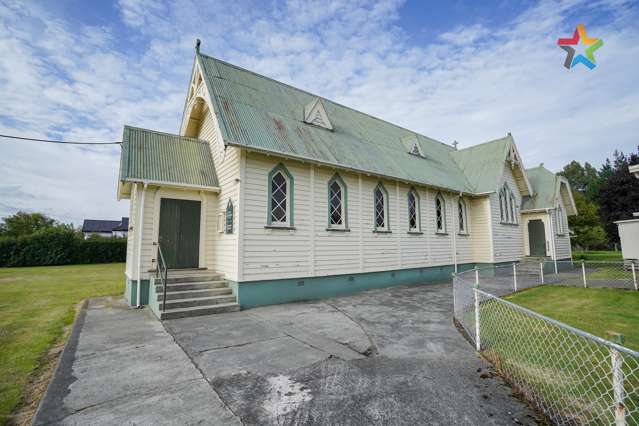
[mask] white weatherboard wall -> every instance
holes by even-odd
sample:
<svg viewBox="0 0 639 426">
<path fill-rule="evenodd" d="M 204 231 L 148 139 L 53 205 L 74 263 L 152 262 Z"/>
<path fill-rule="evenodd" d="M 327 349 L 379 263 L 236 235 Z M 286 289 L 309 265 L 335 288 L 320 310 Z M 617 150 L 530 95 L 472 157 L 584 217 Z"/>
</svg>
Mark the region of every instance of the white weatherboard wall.
<svg viewBox="0 0 639 426">
<path fill-rule="evenodd" d="M 223 273 L 226 278 L 234 281 L 238 281 L 238 214 L 240 186 L 240 162 L 241 154 L 239 149 L 230 147 L 224 149 L 221 143 L 221 137 L 215 117 L 206 106 L 197 137 L 209 142 L 213 157 L 220 189 L 220 193 L 215 196 L 207 206 L 208 221 L 207 222 L 208 232 L 212 233 L 212 250 L 207 258 L 208 267 L 217 272 Z M 232 235 L 217 230 L 218 214 L 225 215 L 227 204 L 230 198 L 234 207 L 234 227 Z"/>
<path fill-rule="evenodd" d="M 137 192 L 132 189 L 130 198 L 129 215 L 129 229 L 127 240 L 126 263 L 125 274 L 128 279 L 133 279 L 135 270 L 133 263 L 135 258 L 135 245 L 138 230 L 136 229 L 137 225 Z"/>
<path fill-rule="evenodd" d="M 553 210 L 550 215 L 552 221 L 553 233 L 553 237 L 555 246 L 556 256 L 557 259 L 566 259 L 571 258 L 571 250 L 569 233 L 568 228 L 568 220 L 565 205 L 562 197 L 558 197 L 558 203 L 562 208 L 563 221 L 565 230 L 563 234 L 558 234 L 557 214 L 559 214 L 557 209 Z"/>
<path fill-rule="evenodd" d="M 469 205 L 471 222 L 470 225 L 470 237 L 473 260 L 478 263 L 493 263 L 493 243 L 491 231 L 492 220 L 491 215 L 491 201 L 490 197 L 483 197 L 481 198 L 473 199 Z"/>
<path fill-rule="evenodd" d="M 475 219 L 475 204 L 467 199 L 471 234 L 464 236 L 457 235 L 457 195 L 445 193 L 447 233 L 442 235 L 435 234 L 435 201 L 436 191 L 419 187 L 421 235 L 408 234 L 408 207 L 407 194 L 411 186 L 359 174 L 339 171 L 339 175 L 347 186 L 347 202 L 348 232 L 327 231 L 328 221 L 328 182 L 336 173 L 335 169 L 294 161 L 282 161 L 278 158 L 255 153 L 246 153 L 243 181 L 243 207 L 240 281 L 249 281 L 358 273 L 453 264 L 454 236 L 456 240 L 458 263 L 473 263 L 473 232 L 480 229 L 481 213 Z M 294 230 L 264 228 L 267 222 L 268 173 L 281 162 L 294 178 Z M 373 190 L 379 182 L 383 183 L 388 195 L 390 233 L 374 233 Z M 478 241 L 487 239 L 485 231 L 478 233 Z"/>
<path fill-rule="evenodd" d="M 497 263 L 511 261 L 518 261 L 524 254 L 523 227 L 519 210 L 517 210 L 518 223 L 516 225 L 510 224 L 502 224 L 501 221 L 499 199 L 499 194 L 495 193 L 490 195 L 494 257 L 493 261 Z M 504 171 L 499 186 L 500 189 L 505 181 L 516 198 L 516 206 L 521 206 L 522 198 L 511 169 L 509 165 L 505 164 Z"/>
</svg>

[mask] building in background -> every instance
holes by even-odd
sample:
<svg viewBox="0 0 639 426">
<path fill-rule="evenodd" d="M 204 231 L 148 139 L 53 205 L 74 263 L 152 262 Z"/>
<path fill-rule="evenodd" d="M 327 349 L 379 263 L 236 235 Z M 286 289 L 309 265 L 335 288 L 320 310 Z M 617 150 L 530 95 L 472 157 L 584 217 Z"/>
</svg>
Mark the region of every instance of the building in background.
<svg viewBox="0 0 639 426">
<path fill-rule="evenodd" d="M 85 239 L 87 239 L 94 235 L 105 237 L 122 237 L 126 238 L 128 234 L 129 221 L 129 217 L 123 217 L 118 221 L 85 219 L 83 223 L 82 230 Z"/>
<path fill-rule="evenodd" d="M 632 262 L 639 266 L 639 212 L 634 212 L 635 219 L 624 220 L 615 222 L 618 226 L 618 230 L 622 251 L 622 255 L 626 264 L 628 264 Z M 629 172 L 639 179 L 639 164 L 629 166 Z"/>
</svg>

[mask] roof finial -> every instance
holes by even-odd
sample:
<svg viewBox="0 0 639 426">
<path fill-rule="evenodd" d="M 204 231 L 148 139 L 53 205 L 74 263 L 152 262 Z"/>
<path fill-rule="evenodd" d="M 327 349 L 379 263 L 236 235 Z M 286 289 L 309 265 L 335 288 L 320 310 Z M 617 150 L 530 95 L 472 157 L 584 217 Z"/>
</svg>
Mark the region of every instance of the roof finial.
<svg viewBox="0 0 639 426">
<path fill-rule="evenodd" d="M 200 49 L 201 41 L 198 37 L 196 40 L 196 44 L 195 47 L 196 53 L 198 53 L 199 55 Z"/>
<path fill-rule="evenodd" d="M 455 139 L 452 144 L 452 145 L 456 151 L 458 148 L 459 141 L 458 143 Z"/>
<path fill-rule="evenodd" d="M 544 167 L 544 163 L 542 161 L 539 166 L 540 167 Z"/>
<path fill-rule="evenodd" d="M 511 136 L 512 138 L 512 135 L 510 131 L 508 132 L 508 136 Z"/>
</svg>

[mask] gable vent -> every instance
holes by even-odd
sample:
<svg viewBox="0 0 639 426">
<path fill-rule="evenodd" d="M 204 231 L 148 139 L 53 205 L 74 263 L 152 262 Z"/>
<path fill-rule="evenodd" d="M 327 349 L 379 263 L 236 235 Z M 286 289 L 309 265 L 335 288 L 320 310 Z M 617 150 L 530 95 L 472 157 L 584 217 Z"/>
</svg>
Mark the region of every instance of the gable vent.
<svg viewBox="0 0 639 426">
<path fill-rule="evenodd" d="M 320 127 L 330 130 L 333 130 L 333 126 L 329 119 L 323 104 L 319 98 L 316 98 L 304 108 L 304 122 Z"/>
</svg>

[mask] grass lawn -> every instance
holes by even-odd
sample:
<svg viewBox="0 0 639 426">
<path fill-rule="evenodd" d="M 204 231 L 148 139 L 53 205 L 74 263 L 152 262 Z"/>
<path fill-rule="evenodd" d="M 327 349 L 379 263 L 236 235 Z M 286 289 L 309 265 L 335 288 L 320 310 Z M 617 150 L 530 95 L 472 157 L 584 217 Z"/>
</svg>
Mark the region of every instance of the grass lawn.
<svg viewBox="0 0 639 426">
<path fill-rule="evenodd" d="M 124 290 L 124 264 L 99 264 L 17 268 L 0 268 L 0 424 L 6 423 L 9 415 L 20 400 L 31 374 L 37 371 L 48 348 L 59 341 L 63 335 L 64 328 L 73 322 L 75 314 L 74 306 L 84 299 L 91 297 L 122 294 Z"/>
<path fill-rule="evenodd" d="M 578 260 L 604 261 L 619 261 L 623 260 L 621 251 L 573 251 L 573 259 Z"/>
<path fill-rule="evenodd" d="M 550 324 L 522 313 L 494 300 L 486 300 L 481 307 L 481 338 L 484 356 L 492 361 L 503 375 L 524 389 L 534 389 L 534 393 L 544 399 L 553 413 L 581 424 L 615 424 L 612 409 L 611 354 L 607 348 Z M 506 300 L 611 341 L 610 331 L 624 334 L 626 339 L 624 346 L 639 351 L 639 292 L 626 290 L 606 288 L 587 288 L 556 286 L 539 286 L 508 296 Z M 639 360 L 629 355 L 623 355 L 624 384 L 629 424 L 639 424 Z"/>
<path fill-rule="evenodd" d="M 611 341 L 609 331 L 624 334 L 626 347 L 639 351 L 639 292 L 607 288 L 593 288 L 587 289 L 576 287 L 540 286 L 514 294 L 506 298 L 507 300 L 600 337 Z"/>
</svg>

